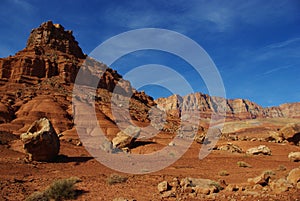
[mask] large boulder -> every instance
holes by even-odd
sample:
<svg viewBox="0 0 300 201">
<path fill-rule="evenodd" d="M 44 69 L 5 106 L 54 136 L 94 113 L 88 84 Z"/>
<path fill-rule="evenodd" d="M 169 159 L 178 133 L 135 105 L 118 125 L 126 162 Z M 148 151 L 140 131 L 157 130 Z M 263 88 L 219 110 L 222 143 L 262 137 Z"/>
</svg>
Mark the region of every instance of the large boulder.
<svg viewBox="0 0 300 201">
<path fill-rule="evenodd" d="M 287 177 L 287 181 L 292 184 L 295 185 L 300 182 L 300 168 L 294 168 L 296 169 L 292 169 L 289 173 Z"/>
<path fill-rule="evenodd" d="M 113 148 L 117 148 L 121 149 L 126 148 L 130 148 L 133 144 L 136 139 L 140 134 L 140 130 L 142 130 L 138 127 L 137 127 L 130 125 L 124 131 L 120 131 L 115 138 L 114 137 L 112 141 L 113 147 Z"/>
<path fill-rule="evenodd" d="M 295 162 L 300 162 L 300 152 L 292 152 L 290 153 L 289 153 L 288 157 L 290 161 Z"/>
<path fill-rule="evenodd" d="M 294 187 L 286 180 L 287 179 L 281 178 L 280 179 L 272 181 L 270 184 L 270 188 L 273 189 L 271 190 L 277 194 L 288 191 L 290 191 L 288 190 Z"/>
<path fill-rule="evenodd" d="M 251 155 L 261 155 L 259 154 L 266 155 L 271 155 L 271 151 L 267 146 L 263 145 L 259 145 L 258 147 L 254 147 L 247 150 L 246 153 L 246 154 Z"/>
<path fill-rule="evenodd" d="M 289 124 L 288 124 L 279 130 L 280 135 L 284 137 L 283 138 L 292 143 L 296 145 L 298 145 L 300 140 L 300 124 L 291 123 Z"/>
<path fill-rule="evenodd" d="M 25 152 L 28 154 L 28 158 L 31 162 L 31 160 L 40 161 L 50 161 L 54 160 L 57 155 L 58 155 L 60 147 L 60 142 L 56 132 L 55 131 L 50 121 L 46 118 L 41 118 L 33 123 L 25 134 L 24 132 L 20 137 L 24 145 L 23 146 L 25 150 Z"/>
</svg>

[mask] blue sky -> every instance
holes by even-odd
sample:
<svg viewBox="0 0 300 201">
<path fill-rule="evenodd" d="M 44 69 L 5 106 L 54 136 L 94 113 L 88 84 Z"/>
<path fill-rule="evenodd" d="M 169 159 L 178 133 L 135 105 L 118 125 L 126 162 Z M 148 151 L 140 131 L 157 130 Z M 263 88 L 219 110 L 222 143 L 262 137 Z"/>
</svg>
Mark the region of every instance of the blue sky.
<svg viewBox="0 0 300 201">
<path fill-rule="evenodd" d="M 155 1 L 137 0 L 125 1 L 119 0 L 101 1 L 59 0 L 47 1 L 34 0 L 30 1 L 12 0 L 2 0 L 0 7 L 0 27 L 1 34 L 0 57 L 11 55 L 24 48 L 31 29 L 39 26 L 42 22 L 51 20 L 55 23 L 60 23 L 67 29 L 72 30 L 83 51 L 88 54 L 105 40 L 117 34 L 137 28 L 161 28 L 173 30 L 189 37 L 201 45 L 207 52 L 215 63 L 223 79 L 227 98 L 245 98 L 264 106 L 271 106 L 289 102 L 300 102 L 300 4 L 299 0 L 242 1 L 238 0 L 224 1 L 204 1 L 200 0 L 190 1 L 177 0 L 171 1 L 159 0 Z M 123 75 L 136 66 L 156 62 L 170 67 L 182 74 L 191 84 L 194 90 L 207 93 L 206 87 L 190 68 L 188 64 L 172 55 L 151 51 L 146 52 L 137 52 L 120 59 L 111 66 Z M 167 91 L 157 87 L 145 87 L 146 91 L 155 98 L 165 95 L 170 95 Z"/>
</svg>

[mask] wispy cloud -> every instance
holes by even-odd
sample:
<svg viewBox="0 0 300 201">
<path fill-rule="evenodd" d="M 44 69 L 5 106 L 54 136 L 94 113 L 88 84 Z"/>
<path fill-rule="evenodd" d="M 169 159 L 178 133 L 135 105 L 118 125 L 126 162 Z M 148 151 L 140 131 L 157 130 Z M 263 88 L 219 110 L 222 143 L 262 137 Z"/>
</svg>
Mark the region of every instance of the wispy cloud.
<svg viewBox="0 0 300 201">
<path fill-rule="evenodd" d="M 194 31 L 198 29 L 213 32 L 226 32 L 234 30 L 241 23 L 252 25 L 265 25 L 266 22 L 275 22 L 279 19 L 283 18 L 287 21 L 294 20 L 294 15 L 297 11 L 293 3 L 281 2 L 263 2 L 254 0 L 247 3 L 242 3 L 239 1 L 205 1 L 200 0 L 196 1 L 176 1 L 176 3 L 163 4 L 151 3 L 151 1 L 130 1 L 118 6 L 108 7 L 104 16 L 107 20 L 119 25 L 130 29 L 146 27 L 166 27 L 176 30 L 178 29 L 184 32 Z"/>
<path fill-rule="evenodd" d="M 300 42 L 300 37 L 296 37 L 298 38 L 292 38 L 285 41 L 280 42 L 278 43 L 274 43 L 267 46 L 265 47 L 268 49 L 283 48 L 295 43 Z"/>
<path fill-rule="evenodd" d="M 16 6 L 20 7 L 22 9 L 27 12 L 32 11 L 34 8 L 34 6 L 27 1 L 23 0 L 12 0 L 11 2 Z"/>
<path fill-rule="evenodd" d="M 269 75 L 278 71 L 279 71 L 291 68 L 291 67 L 295 67 L 292 65 L 286 65 L 288 66 L 283 66 L 275 68 L 272 69 L 265 72 L 260 75 L 264 76 Z"/>
</svg>

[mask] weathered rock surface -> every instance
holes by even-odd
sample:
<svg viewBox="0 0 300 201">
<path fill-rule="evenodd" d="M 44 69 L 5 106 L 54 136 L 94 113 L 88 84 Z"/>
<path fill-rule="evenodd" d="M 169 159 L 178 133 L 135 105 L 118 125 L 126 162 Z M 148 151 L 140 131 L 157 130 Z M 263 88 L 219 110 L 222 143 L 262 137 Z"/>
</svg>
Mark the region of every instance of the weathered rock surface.
<svg viewBox="0 0 300 201">
<path fill-rule="evenodd" d="M 270 185 L 269 183 L 271 190 L 272 188 L 272 191 L 278 194 L 283 192 L 290 191 L 288 190 L 294 187 L 286 180 L 287 179 L 281 178 L 280 179 L 270 182 Z"/>
<path fill-rule="evenodd" d="M 222 145 L 218 147 L 217 146 L 217 150 L 226 151 L 233 153 L 243 153 L 243 150 L 238 146 L 231 143 L 227 143 L 226 145 Z"/>
<path fill-rule="evenodd" d="M 269 147 L 268 149 L 268 147 L 264 145 L 259 145 L 261 146 L 251 148 L 246 151 L 246 154 L 253 155 L 260 155 L 258 154 L 267 155 L 271 155 L 271 151 Z"/>
<path fill-rule="evenodd" d="M 60 149 L 60 144 L 59 139 L 51 123 L 48 119 L 44 118 L 41 119 L 36 121 L 31 125 L 31 126 L 28 131 L 20 136 L 21 139 L 24 144 L 24 147 L 25 151 L 28 155 L 28 158 L 31 162 L 31 160 L 38 161 L 53 161 L 58 154 Z"/>
<path fill-rule="evenodd" d="M 248 100 L 242 99 L 231 99 L 227 100 L 217 97 L 212 97 L 206 94 L 198 93 L 199 92 L 187 95 L 182 97 L 178 95 L 173 95 L 169 97 L 165 98 L 160 98 L 156 100 L 158 107 L 167 112 L 175 116 L 180 116 L 183 111 L 190 111 L 192 110 L 199 111 L 201 118 L 209 118 L 212 113 L 216 113 L 222 111 L 226 111 L 226 118 L 237 119 L 251 119 L 256 118 L 275 117 L 298 118 L 300 115 L 300 103 L 283 104 L 277 107 L 264 108 Z M 218 103 L 223 102 L 221 101 L 225 102 L 222 108 Z"/>
<path fill-rule="evenodd" d="M 300 124 L 291 123 L 289 124 L 288 124 L 279 130 L 279 133 L 283 138 L 289 142 L 294 143 L 292 144 L 298 145 L 300 140 Z"/>
<path fill-rule="evenodd" d="M 262 174 L 254 178 L 250 178 L 249 177 L 248 182 L 253 185 L 255 184 L 258 184 L 262 186 L 264 186 L 268 185 L 270 177 L 270 175 L 266 173 L 262 173 Z"/>
<path fill-rule="evenodd" d="M 300 162 L 300 152 L 292 152 L 290 153 L 289 153 L 288 157 L 290 161 L 296 162 Z"/>
<path fill-rule="evenodd" d="M 143 122 L 149 122 L 147 111 L 154 105 L 153 99 L 144 93 L 136 91 L 129 82 L 123 79 L 121 75 L 104 64 L 84 55 L 73 35 L 71 31 L 67 31 L 61 25 L 53 23 L 50 21 L 42 24 L 37 28 L 32 30 L 25 48 L 14 55 L 6 58 L 0 59 L 0 130 L 12 132 L 16 134 L 20 134 L 27 131 L 33 119 L 37 119 L 46 116 L 51 120 L 56 131 L 61 132 L 74 133 L 73 125 L 74 125 L 72 102 L 72 92 L 77 73 L 81 68 L 85 75 L 78 83 L 87 86 L 96 85 L 97 91 L 95 97 L 90 96 L 83 91 L 81 96 L 75 97 L 83 102 L 87 103 L 94 99 L 97 116 L 104 131 L 110 135 L 115 136 L 118 131 L 118 129 L 113 120 L 111 109 L 111 93 L 114 92 L 122 97 L 126 96 L 130 96 L 130 115 L 133 120 Z M 122 111 L 117 113 L 122 115 Z"/>
<path fill-rule="evenodd" d="M 296 169 L 292 169 L 289 173 L 287 177 L 287 181 L 294 185 L 298 185 L 296 184 L 300 182 L 300 168 L 294 168 Z"/>
<path fill-rule="evenodd" d="M 136 139 L 140 134 L 140 128 L 130 125 L 124 131 L 120 131 L 115 138 L 114 137 L 112 141 L 113 145 L 113 148 L 120 148 L 118 149 L 127 148 L 125 147 L 129 148 L 131 147 Z"/>
<path fill-rule="evenodd" d="M 164 182 L 159 183 L 157 187 L 159 192 L 161 193 L 167 191 L 169 188 L 170 187 L 167 181 L 162 181 Z"/>
</svg>

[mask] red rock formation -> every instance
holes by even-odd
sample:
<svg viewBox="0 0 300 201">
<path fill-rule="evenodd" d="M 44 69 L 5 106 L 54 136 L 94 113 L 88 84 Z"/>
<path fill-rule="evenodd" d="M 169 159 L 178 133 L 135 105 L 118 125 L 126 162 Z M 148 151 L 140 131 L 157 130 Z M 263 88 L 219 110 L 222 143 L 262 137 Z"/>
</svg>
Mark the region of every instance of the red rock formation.
<svg viewBox="0 0 300 201">
<path fill-rule="evenodd" d="M 248 100 L 242 99 L 230 99 L 226 100 L 225 108 L 220 108 L 220 104 L 218 107 L 218 101 L 224 101 L 224 99 L 216 97 L 212 97 L 208 95 L 199 93 L 194 93 L 182 97 L 178 95 L 173 95 L 167 98 L 160 98 L 156 100 L 156 102 L 159 108 L 169 113 L 175 115 L 181 113 L 178 111 L 184 111 L 195 110 L 199 111 L 202 118 L 210 118 L 211 114 L 219 111 L 226 110 L 226 118 L 233 119 L 243 119 L 266 118 L 284 117 L 287 118 L 300 118 L 300 103 L 283 104 L 277 107 L 264 108 L 257 104 Z"/>
<path fill-rule="evenodd" d="M 32 30 L 25 48 L 14 55 L 0 60 L 0 130 L 6 130 L 16 133 L 21 133 L 25 131 L 33 121 L 43 117 L 47 117 L 51 120 L 56 131 L 61 132 L 72 129 L 73 124 L 71 103 L 73 86 L 80 67 L 87 76 L 83 76 L 86 80 L 83 79 L 78 83 L 90 86 L 95 85 L 103 90 L 98 91 L 96 99 L 97 110 L 97 114 L 103 114 L 99 116 L 105 128 L 105 122 L 112 120 L 110 109 L 111 92 L 119 93 L 122 96 L 133 96 L 130 110 L 133 118 L 138 121 L 146 121 L 147 117 L 146 111 L 154 104 L 153 99 L 144 93 L 137 92 L 131 86 L 130 82 L 123 80 L 121 76 L 115 70 L 111 69 L 104 64 L 91 58 L 87 58 L 83 53 L 77 42 L 73 36 L 71 31 L 66 31 L 63 26 L 53 23 L 49 21 Z M 119 131 L 108 122 L 110 130 Z"/>
</svg>

